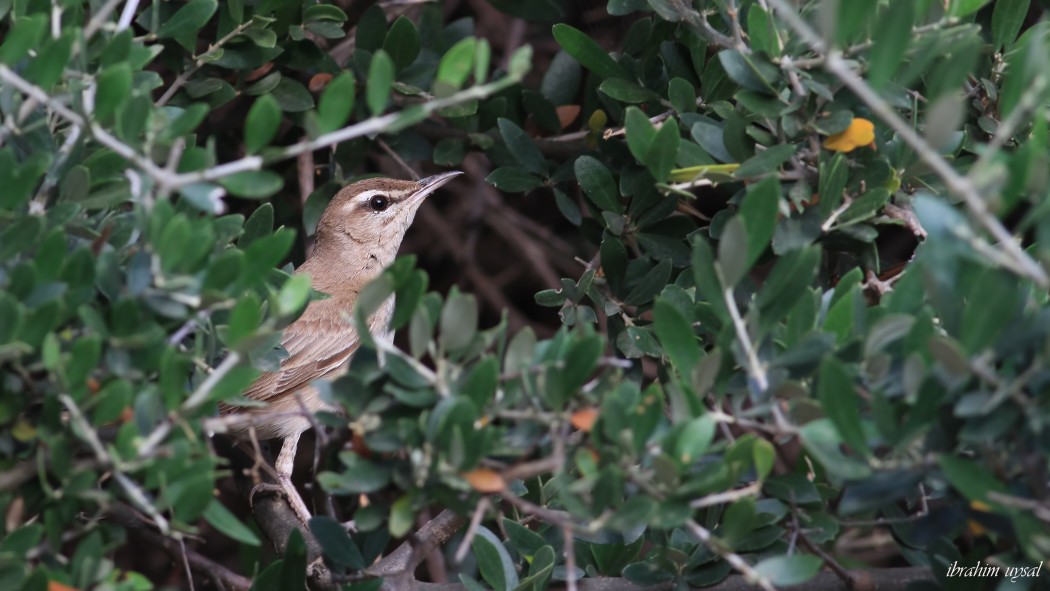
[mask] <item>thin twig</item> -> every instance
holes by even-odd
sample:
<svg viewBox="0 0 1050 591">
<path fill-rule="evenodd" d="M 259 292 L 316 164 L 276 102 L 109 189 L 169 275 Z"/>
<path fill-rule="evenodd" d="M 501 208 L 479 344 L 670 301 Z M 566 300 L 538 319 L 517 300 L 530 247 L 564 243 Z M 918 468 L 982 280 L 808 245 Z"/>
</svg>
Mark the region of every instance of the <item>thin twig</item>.
<svg viewBox="0 0 1050 591">
<path fill-rule="evenodd" d="M 83 32 L 85 43 L 88 41 L 104 26 L 105 22 L 122 0 L 109 0 L 95 12 L 91 19 L 85 27 Z"/>
<path fill-rule="evenodd" d="M 761 481 L 756 481 L 745 487 L 724 492 L 711 494 L 694 500 L 690 503 L 690 508 L 697 509 L 733 502 L 746 497 L 758 495 L 762 487 Z"/>
<path fill-rule="evenodd" d="M 88 129 L 95 140 L 112 151 L 125 160 L 134 164 L 158 181 L 174 181 L 169 173 L 148 159 L 139 154 L 132 148 L 119 140 L 100 126 L 93 124 L 89 126 L 81 116 L 40 88 L 30 83 L 5 65 L 0 64 L 0 79 L 9 84 L 24 94 L 46 105 L 58 114 L 75 125 L 83 129 Z"/>
<path fill-rule="evenodd" d="M 723 297 L 732 320 L 737 339 L 746 357 L 746 371 L 755 381 L 760 392 L 765 392 L 769 384 L 765 366 L 758 357 L 757 351 L 752 341 L 736 303 L 732 287 L 726 287 L 723 292 Z M 721 277 L 721 272 L 718 268 L 719 279 L 724 285 L 725 281 Z"/>
<path fill-rule="evenodd" d="M 454 94 L 448 97 L 417 104 L 404 111 L 370 118 L 360 122 L 320 136 L 314 139 L 293 144 L 267 156 L 266 160 L 257 156 L 249 156 L 208 169 L 178 175 L 173 182 L 174 186 L 179 187 L 194 183 L 213 181 L 241 172 L 257 170 L 267 163 L 293 158 L 304 152 L 328 147 L 359 137 L 369 136 L 399 128 L 403 124 L 416 119 L 422 120 L 436 111 L 471 100 L 484 98 L 520 81 L 520 76 L 508 76 L 502 79 L 485 85 L 472 87 Z"/>
<path fill-rule="evenodd" d="M 566 525 L 562 525 L 562 531 L 564 543 L 563 550 L 565 558 L 566 580 L 566 585 L 567 591 L 577 591 L 576 560 L 575 553 L 573 529 Z"/>
<path fill-rule="evenodd" d="M 734 552 L 713 536 L 711 532 L 699 524 L 694 520 L 690 519 L 685 525 L 702 543 L 728 563 L 745 577 L 747 581 L 760 587 L 766 591 L 776 591 L 776 589 L 768 578 L 762 576 L 744 561 L 742 557 Z"/>
<path fill-rule="evenodd" d="M 742 53 L 750 53 L 750 49 L 744 41 L 744 34 L 739 19 L 739 11 L 736 5 L 736 0 L 726 0 L 726 13 L 730 23 L 730 28 L 734 42 L 735 48 Z"/>
<path fill-rule="evenodd" d="M 209 45 L 208 49 L 203 53 L 192 58 L 192 65 L 178 75 L 171 85 L 156 102 L 156 106 L 160 107 L 166 105 L 169 100 L 174 97 L 178 90 L 188 82 L 190 78 L 206 64 L 210 56 L 221 49 L 228 42 L 243 33 L 243 31 L 253 24 L 253 19 L 249 19 L 236 27 L 226 35 L 221 38 L 213 44 Z"/>
<path fill-rule="evenodd" d="M 473 514 L 467 529 L 454 556 L 454 561 L 457 565 L 464 560 L 471 547 L 473 539 L 482 520 L 490 507 L 491 503 L 488 497 L 482 497 L 478 503 Z"/>
<path fill-rule="evenodd" d="M 128 0 L 125 5 L 117 24 L 116 31 L 118 33 L 129 28 L 130 27 L 136 13 L 140 0 Z"/>
<path fill-rule="evenodd" d="M 193 411 L 207 400 L 214 388 L 225 375 L 240 363 L 241 359 L 239 352 L 234 351 L 229 353 L 220 365 L 206 378 L 183 404 L 180 410 L 183 414 Z M 150 435 L 139 447 L 139 457 L 149 457 L 155 449 L 167 436 L 173 427 L 173 417 L 169 417 L 152 431 Z"/>
</svg>

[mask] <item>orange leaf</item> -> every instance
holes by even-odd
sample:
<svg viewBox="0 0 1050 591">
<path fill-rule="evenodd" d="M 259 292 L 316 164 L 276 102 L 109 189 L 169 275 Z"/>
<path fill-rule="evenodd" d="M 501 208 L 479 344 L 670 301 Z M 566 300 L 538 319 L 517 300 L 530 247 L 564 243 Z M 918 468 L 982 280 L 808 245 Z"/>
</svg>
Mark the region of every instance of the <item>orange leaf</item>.
<svg viewBox="0 0 1050 591">
<path fill-rule="evenodd" d="M 251 71 L 245 78 L 246 82 L 251 82 L 259 79 L 269 73 L 274 66 L 274 62 L 269 62 Z"/>
<path fill-rule="evenodd" d="M 556 107 L 556 111 L 559 121 L 561 127 L 564 128 L 568 127 L 579 115 L 581 108 L 579 105 L 564 105 Z"/>
<path fill-rule="evenodd" d="M 598 410 L 593 407 L 588 407 L 577 411 L 571 416 L 570 421 L 575 428 L 585 432 L 590 432 L 592 429 L 598 417 Z"/>
<path fill-rule="evenodd" d="M 864 146 L 873 145 L 874 141 L 874 126 L 872 122 L 866 119 L 860 118 L 854 118 L 851 122 L 847 129 L 841 132 L 827 137 L 823 145 L 825 149 L 848 153 L 859 147 Z"/>
<path fill-rule="evenodd" d="M 325 73 L 319 73 L 310 78 L 308 85 L 310 93 L 316 93 L 325 88 L 333 77 L 331 74 Z"/>
<path fill-rule="evenodd" d="M 362 434 L 356 431 L 352 433 L 351 445 L 351 449 L 363 458 L 368 459 L 372 457 L 372 450 L 368 447 Z"/>
<path fill-rule="evenodd" d="M 485 468 L 479 468 L 461 475 L 470 485 L 474 490 L 484 493 L 499 493 L 506 489 L 506 483 L 501 475 L 493 470 Z"/>
<path fill-rule="evenodd" d="M 78 591 L 77 589 L 51 579 L 48 583 L 48 591 Z"/>
</svg>

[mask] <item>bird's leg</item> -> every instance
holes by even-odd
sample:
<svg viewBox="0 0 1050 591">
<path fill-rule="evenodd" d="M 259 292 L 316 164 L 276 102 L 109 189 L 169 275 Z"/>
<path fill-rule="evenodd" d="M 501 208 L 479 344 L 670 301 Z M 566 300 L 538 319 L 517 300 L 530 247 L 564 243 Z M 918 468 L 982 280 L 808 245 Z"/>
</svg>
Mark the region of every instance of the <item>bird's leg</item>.
<svg viewBox="0 0 1050 591">
<path fill-rule="evenodd" d="M 281 450 L 275 464 L 275 469 L 278 482 L 276 486 L 284 495 L 288 503 L 301 521 L 306 524 L 312 516 L 309 510 L 292 482 L 292 475 L 297 448 L 299 434 L 293 434 L 284 439 Z M 252 495 L 258 490 L 271 487 L 261 484 L 253 488 Z"/>
</svg>

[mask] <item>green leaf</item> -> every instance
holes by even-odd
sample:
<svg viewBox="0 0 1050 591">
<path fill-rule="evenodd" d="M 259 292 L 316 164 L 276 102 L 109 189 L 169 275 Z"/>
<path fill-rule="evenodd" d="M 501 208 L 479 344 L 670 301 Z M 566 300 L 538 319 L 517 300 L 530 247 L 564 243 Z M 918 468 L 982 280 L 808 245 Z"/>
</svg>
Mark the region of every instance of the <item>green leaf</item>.
<svg viewBox="0 0 1050 591">
<path fill-rule="evenodd" d="M 514 562 L 499 538 L 484 526 L 479 526 L 472 543 L 472 547 L 481 577 L 496 591 L 506 591 L 516 588 L 519 582 L 518 576 L 514 566 Z"/>
<path fill-rule="evenodd" d="M 486 181 L 502 191 L 514 193 L 515 192 L 527 192 L 540 187 L 543 185 L 543 181 L 539 178 L 522 169 L 515 166 L 503 166 L 495 170 L 486 177 Z"/>
<path fill-rule="evenodd" d="M 871 473 L 871 468 L 865 463 L 842 453 L 841 448 L 842 440 L 839 433 L 830 419 L 817 419 L 805 424 L 800 430 L 800 435 L 807 452 L 823 466 L 834 481 L 851 480 L 857 480 L 867 478 Z"/>
<path fill-rule="evenodd" d="M 627 295 L 624 299 L 624 303 L 631 305 L 641 305 L 649 302 L 666 286 L 671 274 L 672 264 L 670 259 L 663 259 L 649 270 L 637 283 L 637 284 Z"/>
<path fill-rule="evenodd" d="M 396 538 L 402 537 L 410 531 L 415 522 L 415 513 L 412 508 L 412 496 L 406 493 L 391 505 L 390 516 L 388 526 L 390 534 Z"/>
<path fill-rule="evenodd" d="M 466 37 L 451 47 L 442 58 L 438 67 L 435 86 L 435 93 L 438 94 L 438 81 L 443 87 L 443 91 L 448 95 L 462 87 L 472 72 L 472 68 L 475 55 L 477 40 L 473 37 Z"/>
<path fill-rule="evenodd" d="M 100 73 L 97 80 L 98 84 L 95 100 L 95 116 L 97 120 L 102 121 L 108 120 L 129 98 L 132 85 L 132 74 L 130 66 L 125 62 L 113 65 Z"/>
<path fill-rule="evenodd" d="M 361 553 L 348 534 L 345 526 L 328 516 L 315 516 L 309 520 L 309 529 L 319 544 L 326 559 L 329 563 L 355 571 L 361 571 L 367 566 Z"/>
<path fill-rule="evenodd" d="M 710 245 L 704 237 L 698 235 L 693 239 L 692 260 L 692 269 L 697 290 L 712 307 L 723 319 L 728 318 L 728 313 L 723 299 L 721 282 L 719 280 L 714 267 L 714 255 Z"/>
<path fill-rule="evenodd" d="M 758 153 L 741 164 L 739 168 L 735 171 L 734 176 L 739 179 L 775 173 L 783 163 L 790 159 L 795 152 L 795 146 L 790 144 L 783 144 L 771 147 Z"/>
<path fill-rule="evenodd" d="M 779 57 L 781 48 L 777 36 L 776 25 L 762 6 L 754 5 L 747 10 L 747 31 L 754 50 L 764 52 L 770 56 Z"/>
<path fill-rule="evenodd" d="M 293 113 L 302 112 L 314 107 L 314 101 L 312 96 L 305 86 L 297 81 L 287 77 L 282 77 L 280 81 L 274 89 L 271 94 L 283 111 Z"/>
<path fill-rule="evenodd" d="M 668 179 L 670 172 L 674 167 L 680 141 L 680 135 L 678 123 L 674 117 L 668 117 L 655 134 L 643 161 L 649 171 L 657 182 L 664 182 Z"/>
<path fill-rule="evenodd" d="M 455 351 L 465 348 L 472 342 L 477 331 L 478 315 L 477 303 L 473 295 L 467 295 L 456 292 L 452 292 L 449 296 L 442 311 L 440 320 L 441 340 L 442 346 L 448 351 Z"/>
<path fill-rule="evenodd" d="M 258 199 L 267 198 L 278 192 L 283 186 L 283 178 L 274 172 L 266 170 L 258 171 L 244 171 L 224 178 L 219 182 L 232 194 L 239 197 Z"/>
<path fill-rule="evenodd" d="M 843 440 L 857 453 L 870 455 L 861 420 L 859 398 L 851 377 L 843 364 L 835 358 L 829 356 L 824 359 L 819 369 L 818 395 L 825 412 L 834 424 Z"/>
<path fill-rule="evenodd" d="M 973 355 L 994 344 L 1003 334 L 1003 326 L 1013 320 L 1016 315 L 1022 300 L 1019 296 L 1017 282 L 1008 273 L 997 270 L 988 270 L 983 273 L 970 290 L 966 302 L 980 302 L 980 305 L 968 305 L 963 308 L 960 341 L 967 353 Z"/>
<path fill-rule="evenodd" d="M 489 356 L 474 367 L 461 389 L 462 394 L 468 396 L 479 409 L 483 409 L 492 401 L 499 383 L 499 368 L 497 358 Z"/>
<path fill-rule="evenodd" d="M 760 575 L 767 578 L 775 585 L 780 586 L 799 585 L 809 580 L 817 574 L 823 563 L 819 557 L 807 554 L 796 554 L 794 555 L 776 556 L 764 559 L 754 566 L 755 571 Z"/>
<path fill-rule="evenodd" d="M 836 39 L 841 46 L 847 46 L 857 38 L 859 32 L 863 30 L 865 26 L 869 24 L 879 0 L 845 0 L 837 3 Z"/>
<path fill-rule="evenodd" d="M 577 159 L 574 165 L 574 170 L 577 180 L 587 197 L 602 210 L 618 213 L 623 213 L 623 207 L 619 200 L 619 190 L 611 173 L 606 166 L 592 156 L 584 155 Z"/>
<path fill-rule="evenodd" d="M 378 116 L 383 113 L 389 100 L 394 79 L 395 70 L 393 62 L 385 51 L 379 50 L 373 56 L 369 71 L 366 89 L 366 103 L 372 116 Z"/>
<path fill-rule="evenodd" d="M 746 55 L 736 50 L 725 49 L 717 53 L 719 60 L 728 77 L 742 87 L 752 91 L 775 95 L 778 93 L 770 81 L 776 79 L 778 72 L 770 71 L 766 64 L 760 65 L 754 55 Z"/>
<path fill-rule="evenodd" d="M 325 489 L 334 494 L 346 495 L 351 494 L 369 494 L 381 490 L 390 483 L 390 469 L 365 459 L 353 452 L 342 452 L 339 456 L 340 461 L 347 468 L 338 474 L 330 472 L 323 472 L 317 478 Z"/>
<path fill-rule="evenodd" d="M 421 46 L 420 35 L 412 21 L 404 16 L 399 16 L 390 27 L 383 44 L 382 48 L 390 57 L 395 67 L 399 71 L 411 65 L 419 54 Z"/>
<path fill-rule="evenodd" d="M 947 16 L 959 18 L 964 17 L 979 10 L 991 0 L 950 0 Z"/>
<path fill-rule="evenodd" d="M 422 272 L 414 272 L 405 283 L 397 288 L 395 312 L 391 319 L 391 329 L 399 329 L 409 322 L 423 299 L 428 283 L 428 275 Z"/>
<path fill-rule="evenodd" d="M 776 176 L 769 176 L 758 183 L 748 187 L 748 191 L 740 207 L 739 214 L 743 220 L 747 233 L 748 242 L 746 262 L 748 266 L 753 265 L 769 245 L 775 229 L 777 218 L 781 190 L 779 181 Z"/>
<path fill-rule="evenodd" d="M 275 88 L 279 85 L 283 77 L 280 72 L 276 71 L 269 74 L 245 88 L 244 94 L 248 96 L 257 96 L 266 95 L 273 92 Z"/>
<path fill-rule="evenodd" d="M 356 49 L 374 52 L 382 46 L 388 27 L 384 10 L 378 5 L 373 4 L 363 13 L 356 29 Z"/>
<path fill-rule="evenodd" d="M 508 66 L 508 79 L 515 81 L 521 81 L 532 68 L 532 62 L 533 50 L 531 45 L 523 45 L 515 50 L 511 55 Z"/>
<path fill-rule="evenodd" d="M 625 127 L 627 144 L 633 156 L 640 162 L 644 163 L 657 134 L 656 130 L 653 125 L 642 111 L 636 107 L 629 107 L 625 114 Z"/>
<path fill-rule="evenodd" d="M 6 33 L 4 41 L 0 48 L 0 62 L 11 66 L 23 58 L 31 48 L 38 48 L 49 21 L 48 17 L 44 14 L 36 14 L 11 21 Z"/>
<path fill-rule="evenodd" d="M 289 278 L 281 288 L 278 295 L 277 302 L 277 310 L 279 315 L 284 316 L 291 315 L 300 310 L 306 304 L 309 299 L 311 288 L 311 279 L 309 275 L 305 274 L 297 274 Z"/>
<path fill-rule="evenodd" d="M 318 107 L 318 116 L 319 132 L 327 133 L 340 128 L 346 123 L 354 106 L 355 94 L 355 80 L 353 74 L 349 69 L 334 77 L 326 87 L 320 99 Z"/>
<path fill-rule="evenodd" d="M 1029 10 L 1030 0 L 998 0 L 994 5 L 991 26 L 992 38 L 996 51 L 1003 48 L 1011 49 Z"/>
<path fill-rule="evenodd" d="M 1006 493 L 1006 488 L 993 473 L 983 466 L 971 460 L 947 454 L 941 454 L 938 459 L 938 464 L 953 486 L 968 499 L 994 504 L 989 498 L 989 492 Z"/>
<path fill-rule="evenodd" d="M 764 327 L 771 327 L 789 313 L 801 299 L 809 293 L 808 288 L 816 275 L 821 256 L 819 247 L 808 246 L 800 249 L 793 250 L 778 259 L 758 294 L 755 302 L 761 312 L 760 318 Z"/>
<path fill-rule="evenodd" d="M 235 516 L 217 499 L 213 498 L 205 509 L 203 515 L 206 521 L 213 526 L 215 530 L 240 543 L 258 547 L 261 543 L 259 539 L 251 529 L 246 526 Z"/>
<path fill-rule="evenodd" d="M 664 351 L 680 374 L 687 375 L 699 360 L 701 351 L 690 319 L 685 319 L 674 305 L 662 298 L 657 298 L 653 307 L 654 329 Z"/>
<path fill-rule="evenodd" d="M 706 452 L 713 440 L 717 424 L 712 415 L 706 414 L 691 420 L 683 425 L 682 429 L 678 435 L 675 450 L 675 458 L 684 465 L 690 465 Z"/>
<path fill-rule="evenodd" d="M 608 78 L 599 86 L 599 90 L 612 98 L 621 102 L 634 104 L 654 100 L 660 98 L 653 92 L 640 86 L 634 82 L 620 78 Z"/>
<path fill-rule="evenodd" d="M 580 64 L 564 51 L 559 51 L 553 58 L 544 74 L 540 89 L 541 93 L 552 103 L 556 105 L 570 104 L 575 98 L 578 91 L 582 75 Z"/>
<path fill-rule="evenodd" d="M 602 78 L 625 77 L 623 70 L 594 40 L 581 31 L 563 23 L 553 25 L 553 35 L 560 46 L 570 55 L 586 68 Z"/>
<path fill-rule="evenodd" d="M 731 218 L 725 225 L 718 247 L 718 260 L 724 282 L 724 287 L 729 288 L 735 287 L 751 267 L 749 263 L 748 247 L 749 243 L 747 230 L 740 215 Z"/>
<path fill-rule="evenodd" d="M 61 78 L 69 61 L 72 45 L 72 35 L 68 34 L 58 39 L 46 44 L 33 61 L 26 73 L 26 78 L 45 90 L 50 90 Z"/>
<path fill-rule="evenodd" d="M 867 80 L 876 90 L 881 89 L 895 74 L 911 41 L 911 30 L 915 20 L 916 2 L 901 2 L 883 8 L 874 27 L 872 47 L 868 54 L 868 63 Z"/>
<path fill-rule="evenodd" d="M 824 220 L 841 204 L 849 173 L 849 166 L 845 154 L 837 152 L 829 159 L 821 162 L 820 168 L 818 189 L 820 197 L 819 210 Z"/>
<path fill-rule="evenodd" d="M 158 38 L 172 38 L 192 33 L 196 34 L 211 18 L 217 9 L 217 0 L 191 0 L 177 11 L 160 26 L 156 33 Z"/>
<path fill-rule="evenodd" d="M 244 224 L 244 230 L 238 242 L 238 247 L 243 250 L 247 248 L 251 243 L 259 238 L 270 235 L 273 231 L 274 215 L 273 205 L 267 201 L 255 209 Z"/>
<path fill-rule="evenodd" d="M 280 589 L 299 591 L 305 588 L 306 584 L 307 549 L 303 533 L 299 528 L 293 528 L 289 534 L 284 555 L 279 581 Z"/>
<path fill-rule="evenodd" d="M 332 21 L 340 23 L 344 22 L 348 20 L 346 13 L 340 8 L 334 5 L 321 4 L 311 5 L 306 7 L 303 13 L 303 22 L 320 21 Z"/>
<path fill-rule="evenodd" d="M 228 324 L 226 341 L 229 346 L 234 347 L 245 338 L 253 334 L 258 327 L 262 317 L 261 306 L 254 294 L 249 293 L 239 299 L 230 313 Z"/>
<path fill-rule="evenodd" d="M 547 171 L 547 163 L 544 157 L 530 137 L 516 124 L 508 119 L 498 118 L 498 125 L 501 135 L 508 149 L 514 157 L 516 163 L 526 170 L 539 176 L 545 176 Z"/>
<path fill-rule="evenodd" d="M 532 530 L 510 519 L 503 519 L 503 528 L 507 535 L 513 547 L 522 557 L 531 562 L 532 559 L 539 550 L 547 545 L 546 540 L 541 536 Z"/>
<path fill-rule="evenodd" d="M 274 137 L 281 121 L 281 109 L 273 96 L 268 94 L 256 99 L 249 111 L 244 125 L 245 149 L 251 155 L 269 144 Z"/>
</svg>

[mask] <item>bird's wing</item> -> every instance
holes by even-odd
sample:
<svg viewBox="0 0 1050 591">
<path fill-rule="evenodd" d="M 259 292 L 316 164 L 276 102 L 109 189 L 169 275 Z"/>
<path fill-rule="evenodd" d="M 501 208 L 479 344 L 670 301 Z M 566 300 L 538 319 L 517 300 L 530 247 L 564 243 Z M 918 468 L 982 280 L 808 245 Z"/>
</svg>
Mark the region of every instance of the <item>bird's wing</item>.
<svg viewBox="0 0 1050 591">
<path fill-rule="evenodd" d="M 334 310 L 324 310 L 325 306 L 311 304 L 301 317 L 285 329 L 281 343 L 289 354 L 278 371 L 263 374 L 244 393 L 245 397 L 253 400 L 266 401 L 286 393 L 291 393 L 336 370 L 350 359 L 360 344 L 360 340 L 349 319 Z"/>
</svg>

